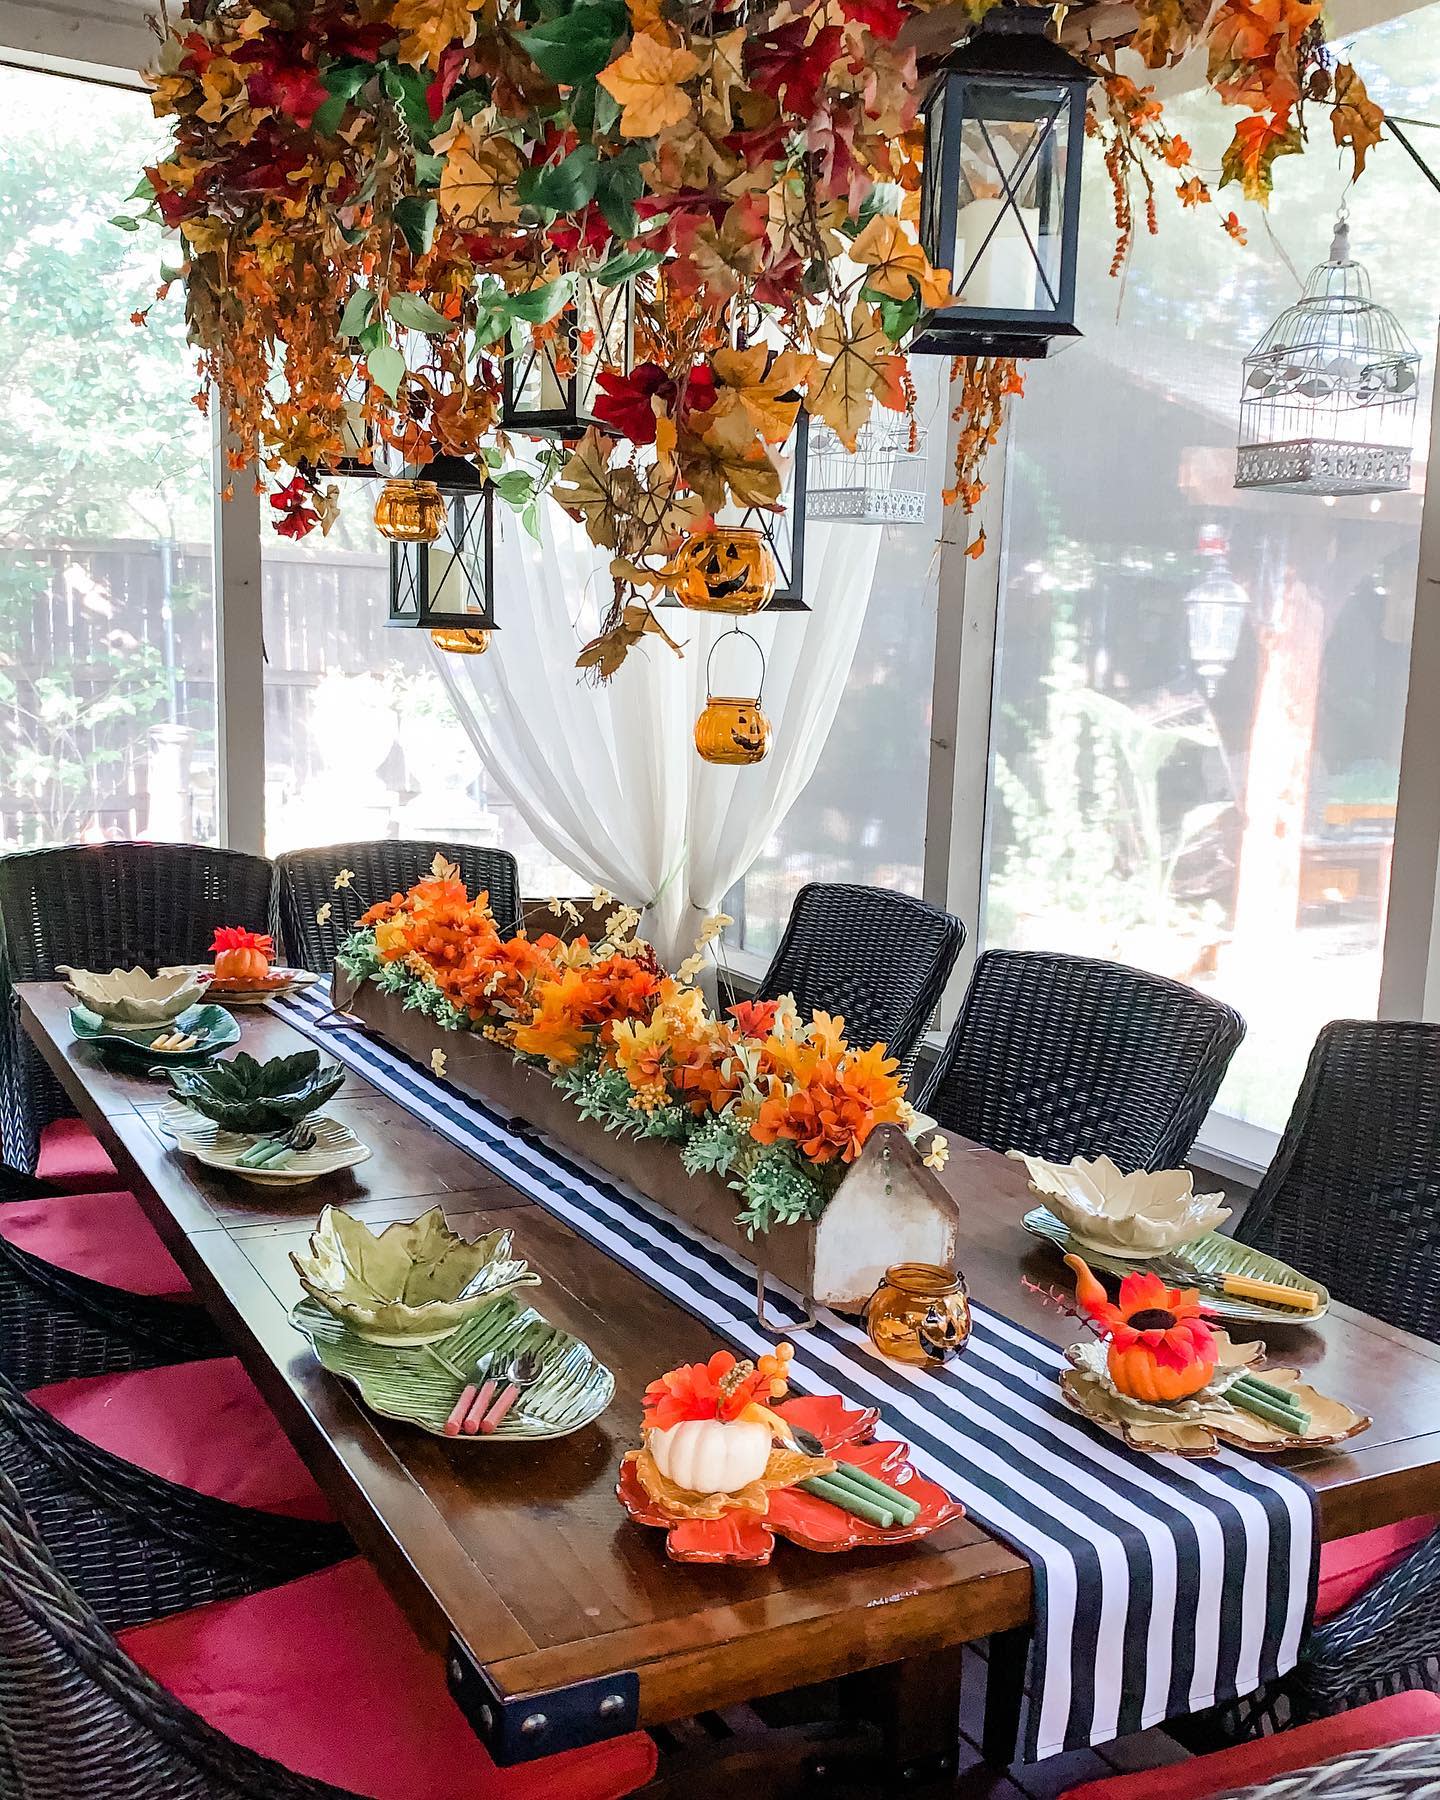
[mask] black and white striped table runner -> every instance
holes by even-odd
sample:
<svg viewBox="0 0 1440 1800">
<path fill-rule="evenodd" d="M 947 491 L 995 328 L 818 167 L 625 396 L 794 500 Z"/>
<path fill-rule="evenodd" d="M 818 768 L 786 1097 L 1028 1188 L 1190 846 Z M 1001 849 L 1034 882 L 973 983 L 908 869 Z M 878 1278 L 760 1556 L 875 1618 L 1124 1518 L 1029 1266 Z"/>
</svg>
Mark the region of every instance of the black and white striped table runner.
<svg viewBox="0 0 1440 1800">
<path fill-rule="evenodd" d="M 1229 1451 L 1206 1462 L 1137 1454 L 1074 1415 L 1060 1398 L 1055 1378 L 1064 1361 L 1051 1344 L 978 1305 L 967 1353 L 940 1372 L 910 1369 L 878 1357 L 859 1324 L 825 1310 L 816 1328 L 794 1337 L 796 1386 L 881 1409 L 885 1430 L 910 1442 L 917 1465 L 961 1500 L 972 1518 L 1027 1558 L 1034 1575 L 1034 1617 L 1022 1751 L 1029 1761 L 1099 1743 L 1248 1692 L 1293 1667 L 1313 1598 L 1317 1549 L 1312 1491 L 1282 1469 Z M 362 1031 L 319 1030 L 328 1008 L 324 986 L 275 1004 L 279 1011 L 423 1121 L 711 1327 L 737 1351 L 755 1355 L 770 1346 L 754 1319 L 751 1267 L 578 1158 L 509 1129 L 505 1120 Z M 804 1317 L 796 1299 L 781 1292 L 774 1316 Z"/>
</svg>

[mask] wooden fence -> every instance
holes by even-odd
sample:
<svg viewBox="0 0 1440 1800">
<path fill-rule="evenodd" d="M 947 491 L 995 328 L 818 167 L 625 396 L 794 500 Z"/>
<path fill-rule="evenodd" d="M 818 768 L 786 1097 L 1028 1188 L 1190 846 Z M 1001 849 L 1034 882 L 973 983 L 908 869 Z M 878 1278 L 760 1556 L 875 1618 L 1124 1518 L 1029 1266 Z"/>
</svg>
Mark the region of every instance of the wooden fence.
<svg viewBox="0 0 1440 1800">
<path fill-rule="evenodd" d="M 0 547 L 0 847 L 146 835 L 214 835 L 215 621 L 211 546 L 115 540 L 27 550 Z M 328 672 L 423 673 L 430 665 L 419 634 L 391 631 L 385 625 L 387 567 L 382 555 L 341 552 L 322 544 L 309 553 L 269 538 L 263 568 L 266 765 L 301 786 L 322 766 L 310 719 L 310 692 Z"/>
</svg>

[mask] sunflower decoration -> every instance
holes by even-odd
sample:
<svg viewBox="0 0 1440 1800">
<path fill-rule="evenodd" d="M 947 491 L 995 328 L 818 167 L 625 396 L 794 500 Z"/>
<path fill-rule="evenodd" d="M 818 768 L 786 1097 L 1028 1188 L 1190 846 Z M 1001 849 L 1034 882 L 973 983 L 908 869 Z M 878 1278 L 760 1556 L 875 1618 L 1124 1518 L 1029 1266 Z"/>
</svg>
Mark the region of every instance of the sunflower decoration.
<svg viewBox="0 0 1440 1800">
<path fill-rule="evenodd" d="M 1147 1404 L 1171 1404 L 1191 1397 L 1209 1384 L 1215 1372 L 1218 1348 L 1214 1331 L 1203 1315 L 1196 1289 L 1172 1289 L 1153 1272 L 1131 1272 L 1122 1281 L 1117 1302 L 1110 1302 L 1105 1289 L 1081 1257 L 1072 1253 L 1064 1259 L 1077 1276 L 1077 1299 L 1082 1315 L 1108 1346 L 1107 1370 L 1117 1392 Z"/>
</svg>

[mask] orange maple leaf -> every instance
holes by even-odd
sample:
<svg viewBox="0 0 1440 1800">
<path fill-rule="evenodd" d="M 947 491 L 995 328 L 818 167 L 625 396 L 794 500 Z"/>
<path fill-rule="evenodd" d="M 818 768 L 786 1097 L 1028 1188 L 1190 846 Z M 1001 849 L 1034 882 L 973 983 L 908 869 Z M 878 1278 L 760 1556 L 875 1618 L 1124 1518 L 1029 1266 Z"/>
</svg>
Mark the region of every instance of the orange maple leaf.
<svg viewBox="0 0 1440 1800">
<path fill-rule="evenodd" d="M 624 53 L 601 71 L 598 81 L 622 107 L 620 134 L 627 138 L 646 138 L 685 119 L 692 111 L 692 99 L 681 85 L 699 72 L 700 61 L 689 49 L 673 46 L 647 32 L 636 32 Z"/>
</svg>

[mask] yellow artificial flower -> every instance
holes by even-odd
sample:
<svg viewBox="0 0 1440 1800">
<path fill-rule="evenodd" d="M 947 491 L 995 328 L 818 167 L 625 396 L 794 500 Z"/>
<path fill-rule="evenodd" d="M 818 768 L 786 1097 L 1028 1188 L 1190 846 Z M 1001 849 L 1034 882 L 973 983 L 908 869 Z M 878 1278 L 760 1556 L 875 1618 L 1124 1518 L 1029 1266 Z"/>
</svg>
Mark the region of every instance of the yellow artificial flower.
<svg viewBox="0 0 1440 1800">
<path fill-rule="evenodd" d="M 429 1061 L 432 1072 L 438 1078 L 444 1078 L 447 1068 L 447 1057 L 443 1049 L 436 1047 L 431 1053 Z"/>
<path fill-rule="evenodd" d="M 323 926 L 329 921 L 332 913 L 332 906 L 330 902 L 324 902 L 317 910 L 315 915 L 316 923 Z"/>
<path fill-rule="evenodd" d="M 685 958 L 679 966 L 676 972 L 676 980 L 682 984 L 688 984 L 694 981 L 704 967 L 705 961 L 704 957 L 697 952 Z"/>
<path fill-rule="evenodd" d="M 355 872 L 349 868 L 342 868 L 337 874 L 334 880 L 334 890 L 348 889 L 353 881 Z"/>
<path fill-rule="evenodd" d="M 733 917 L 721 912 L 716 912 L 703 920 L 697 940 L 697 948 L 707 945 L 717 937 L 721 935 L 725 929 L 734 923 Z"/>
<path fill-rule="evenodd" d="M 931 1137 L 928 1148 L 923 1158 L 924 1165 L 937 1171 L 943 1170 L 949 1160 L 949 1143 L 944 1134 L 937 1131 Z"/>
</svg>

